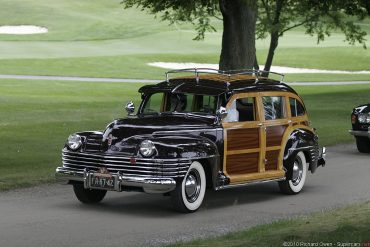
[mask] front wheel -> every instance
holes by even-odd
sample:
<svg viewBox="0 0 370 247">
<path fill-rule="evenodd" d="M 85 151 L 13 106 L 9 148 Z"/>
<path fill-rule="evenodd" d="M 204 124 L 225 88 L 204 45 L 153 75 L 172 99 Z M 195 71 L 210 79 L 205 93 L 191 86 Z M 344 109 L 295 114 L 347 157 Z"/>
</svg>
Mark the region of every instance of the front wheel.
<svg viewBox="0 0 370 247">
<path fill-rule="evenodd" d="M 356 137 L 356 143 L 358 151 L 362 153 L 370 153 L 370 139 L 369 139 L 365 137 Z"/>
<path fill-rule="evenodd" d="M 201 205 L 205 195 L 206 185 L 206 178 L 204 169 L 200 163 L 196 161 L 194 161 L 189 168 L 189 169 L 181 184 L 177 184 L 176 189 L 171 192 L 171 199 L 175 209 L 181 212 L 188 213 L 195 212 Z"/>
<path fill-rule="evenodd" d="M 107 192 L 106 190 L 86 189 L 84 188 L 83 184 L 73 184 L 73 186 L 74 192 L 78 200 L 83 203 L 89 204 L 98 203 L 103 200 Z"/>
<path fill-rule="evenodd" d="M 293 168 L 292 179 L 279 182 L 279 187 L 282 193 L 291 195 L 296 194 L 298 194 L 302 189 L 304 185 L 306 178 L 308 169 L 306 160 L 305 156 L 303 152 L 298 152 L 294 160 Z"/>
</svg>

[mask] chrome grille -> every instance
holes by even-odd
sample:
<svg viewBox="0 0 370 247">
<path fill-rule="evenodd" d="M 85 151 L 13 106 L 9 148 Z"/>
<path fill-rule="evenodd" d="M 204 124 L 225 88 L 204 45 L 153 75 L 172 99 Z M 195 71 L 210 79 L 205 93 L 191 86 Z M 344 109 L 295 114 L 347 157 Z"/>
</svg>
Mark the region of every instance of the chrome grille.
<svg viewBox="0 0 370 247">
<path fill-rule="evenodd" d="M 85 146 L 84 150 L 88 152 L 89 151 L 100 151 L 101 146 L 102 142 L 102 135 L 95 135 L 91 134 L 93 135 L 87 136 L 85 142 Z"/>
<path fill-rule="evenodd" d="M 62 156 L 63 166 L 78 171 L 82 171 L 86 169 L 90 171 L 98 171 L 100 167 L 105 167 L 109 171 L 113 173 L 119 172 L 123 175 L 132 176 L 140 176 L 149 177 L 153 176 L 168 177 L 183 177 L 187 172 L 190 165 L 190 160 L 170 159 L 153 159 L 135 158 L 135 162 L 131 164 L 131 158 L 124 156 L 117 156 L 104 154 L 71 152 L 72 151 L 63 151 Z"/>
</svg>

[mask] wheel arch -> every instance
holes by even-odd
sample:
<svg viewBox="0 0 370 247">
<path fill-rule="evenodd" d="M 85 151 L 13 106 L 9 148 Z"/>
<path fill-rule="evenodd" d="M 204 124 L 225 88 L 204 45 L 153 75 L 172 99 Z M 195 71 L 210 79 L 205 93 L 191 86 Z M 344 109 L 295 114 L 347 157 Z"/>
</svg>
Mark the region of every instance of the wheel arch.
<svg viewBox="0 0 370 247">
<path fill-rule="evenodd" d="M 316 171 L 319 151 L 318 142 L 318 137 L 314 130 L 305 126 L 301 126 L 291 130 L 287 139 L 284 146 L 283 165 L 286 171 L 286 178 L 291 180 L 292 176 L 292 172 L 294 160 L 295 156 L 300 152 L 303 152 L 310 171 L 312 173 Z"/>
<path fill-rule="evenodd" d="M 213 157 L 205 158 L 194 160 L 200 162 L 205 172 L 206 176 L 207 188 L 210 188 L 215 189 L 217 186 L 217 180 L 219 172 L 221 169 L 221 165 L 220 158 L 219 156 L 215 156 Z"/>
</svg>

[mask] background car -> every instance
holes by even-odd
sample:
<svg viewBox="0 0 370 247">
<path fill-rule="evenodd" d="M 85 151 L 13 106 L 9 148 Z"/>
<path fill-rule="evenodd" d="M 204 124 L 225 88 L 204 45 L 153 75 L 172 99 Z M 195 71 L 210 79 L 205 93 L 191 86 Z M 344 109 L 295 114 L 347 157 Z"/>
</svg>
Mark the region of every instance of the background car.
<svg viewBox="0 0 370 247">
<path fill-rule="evenodd" d="M 352 130 L 349 130 L 349 133 L 355 137 L 358 151 L 362 153 L 370 153 L 370 104 L 365 104 L 355 107 L 353 110 L 351 116 Z"/>
</svg>

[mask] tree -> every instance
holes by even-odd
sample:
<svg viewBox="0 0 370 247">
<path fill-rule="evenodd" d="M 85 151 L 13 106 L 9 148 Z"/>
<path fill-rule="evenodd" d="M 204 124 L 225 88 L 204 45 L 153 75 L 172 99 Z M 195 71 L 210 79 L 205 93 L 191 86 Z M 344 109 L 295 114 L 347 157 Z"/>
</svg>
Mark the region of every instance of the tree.
<svg viewBox="0 0 370 247">
<path fill-rule="evenodd" d="M 341 30 L 345 35 L 347 41 L 351 44 L 358 42 L 365 46 L 365 40 L 366 32 L 362 31 L 361 27 L 355 24 L 356 19 L 363 19 L 366 15 L 366 3 L 370 0 L 122 0 L 125 8 L 137 6 L 143 10 L 147 10 L 156 15 L 160 15 L 163 20 L 169 20 L 171 24 L 181 22 L 188 22 L 193 23 L 197 32 L 196 40 L 202 40 L 206 31 L 217 31 L 211 24 L 211 18 L 218 18 L 223 20 L 222 46 L 219 64 L 221 70 L 229 70 L 247 68 L 258 68 L 255 47 L 255 38 L 260 39 L 270 37 L 270 45 L 264 70 L 269 71 L 271 67 L 279 39 L 285 32 L 298 27 L 302 26 L 308 35 L 316 35 L 318 42 L 322 41 L 335 30 Z"/>
<path fill-rule="evenodd" d="M 363 0 L 363 2 L 369 16 L 370 16 L 370 0 Z"/>
<path fill-rule="evenodd" d="M 260 0 L 259 5 L 259 13 L 257 27 L 257 39 L 266 38 L 268 33 L 270 37 L 270 44 L 268 53 L 265 64 L 264 71 L 270 71 L 275 51 L 278 45 L 279 38 L 282 37 L 285 32 L 298 27 L 303 27 L 308 35 L 316 35 L 318 43 L 324 40 L 326 36 L 330 36 L 331 32 L 335 30 L 339 30 L 344 33 L 347 42 L 354 45 L 357 41 L 366 48 L 365 41 L 366 32 L 362 30 L 360 26 L 355 24 L 356 20 L 365 18 L 366 14 L 363 2 L 359 0 L 271 0 Z"/>
<path fill-rule="evenodd" d="M 216 31 L 210 22 L 212 17 L 223 18 L 223 25 L 222 46 L 219 64 L 220 70 L 233 70 L 247 68 L 252 68 L 255 60 L 255 31 L 257 16 L 257 4 L 256 0 L 124 0 L 122 3 L 126 9 L 134 6 L 139 7 L 143 10 L 147 10 L 156 15 L 160 15 L 163 20 L 168 20 L 172 23 L 185 22 L 189 22 L 194 24 L 197 32 L 196 40 L 203 39 L 206 31 Z"/>
</svg>

